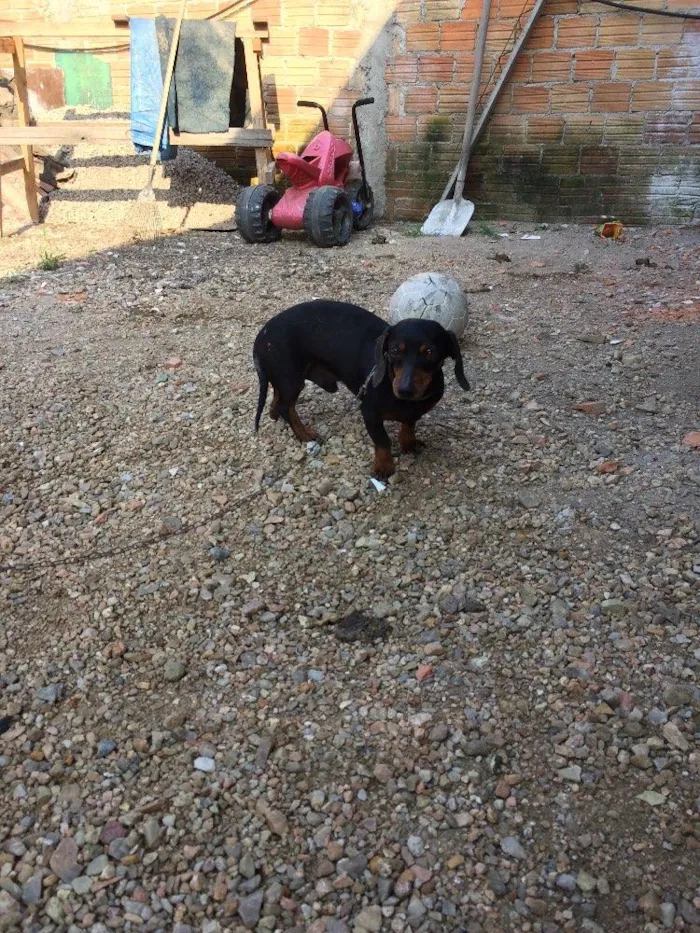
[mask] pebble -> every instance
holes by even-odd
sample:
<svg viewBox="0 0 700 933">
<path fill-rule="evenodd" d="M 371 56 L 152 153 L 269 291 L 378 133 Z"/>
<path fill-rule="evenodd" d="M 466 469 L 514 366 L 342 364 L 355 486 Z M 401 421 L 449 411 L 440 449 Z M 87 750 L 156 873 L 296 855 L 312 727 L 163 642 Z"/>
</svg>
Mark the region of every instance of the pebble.
<svg viewBox="0 0 700 933">
<path fill-rule="evenodd" d="M 57 845 L 49 860 L 51 869 L 62 881 L 70 883 L 81 873 L 77 861 L 79 850 L 73 838 L 68 836 L 64 836 Z"/>
<path fill-rule="evenodd" d="M 201 772 L 210 773 L 215 771 L 216 767 L 216 762 L 212 757 L 200 756 L 194 760 L 194 768 Z"/>
<path fill-rule="evenodd" d="M 414 835 L 410 835 L 407 840 L 407 847 L 409 851 L 414 857 L 419 858 L 425 853 L 425 846 L 423 841 L 420 836 Z"/>
<path fill-rule="evenodd" d="M 166 662 L 164 669 L 164 676 L 166 681 L 171 682 L 178 682 L 187 674 L 187 667 L 181 660 L 171 659 Z"/>
<path fill-rule="evenodd" d="M 248 928 L 252 929 L 258 922 L 263 904 L 264 894 L 261 889 L 249 895 L 241 900 L 238 907 L 238 911 L 243 924 Z"/>
<path fill-rule="evenodd" d="M 526 860 L 527 854 L 517 837 L 511 836 L 507 836 L 502 839 L 500 843 L 501 851 L 510 857 L 520 860 Z"/>
</svg>

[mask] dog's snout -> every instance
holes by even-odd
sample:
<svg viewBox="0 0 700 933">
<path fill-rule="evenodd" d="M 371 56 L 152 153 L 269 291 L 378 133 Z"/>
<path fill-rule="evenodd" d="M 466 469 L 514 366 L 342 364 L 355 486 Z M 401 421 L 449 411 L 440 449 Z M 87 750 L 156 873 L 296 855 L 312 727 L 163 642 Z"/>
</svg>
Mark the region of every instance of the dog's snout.
<svg viewBox="0 0 700 933">
<path fill-rule="evenodd" d="M 399 398 L 407 399 L 412 397 L 414 389 L 413 384 L 413 373 L 409 370 L 404 370 L 398 374 L 398 378 L 396 381 L 396 393 Z"/>
</svg>

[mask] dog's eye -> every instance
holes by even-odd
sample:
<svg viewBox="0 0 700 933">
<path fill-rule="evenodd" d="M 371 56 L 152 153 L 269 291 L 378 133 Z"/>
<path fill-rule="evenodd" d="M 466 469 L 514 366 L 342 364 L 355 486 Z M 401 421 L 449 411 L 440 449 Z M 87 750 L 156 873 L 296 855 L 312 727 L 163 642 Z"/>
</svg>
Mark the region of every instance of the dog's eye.
<svg viewBox="0 0 700 933">
<path fill-rule="evenodd" d="M 423 352 L 423 356 L 424 356 L 426 360 L 431 361 L 434 357 L 434 352 L 432 349 L 426 348 Z"/>
<path fill-rule="evenodd" d="M 401 354 L 398 348 L 399 347 L 390 347 L 388 352 L 390 357 L 390 358 L 394 359 L 399 358 Z"/>
</svg>

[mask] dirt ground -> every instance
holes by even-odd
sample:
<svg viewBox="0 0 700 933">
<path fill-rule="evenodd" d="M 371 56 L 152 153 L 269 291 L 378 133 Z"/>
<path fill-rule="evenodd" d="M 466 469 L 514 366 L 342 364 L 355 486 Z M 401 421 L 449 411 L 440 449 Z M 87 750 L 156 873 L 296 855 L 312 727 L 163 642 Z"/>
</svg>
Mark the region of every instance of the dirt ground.
<svg viewBox="0 0 700 933">
<path fill-rule="evenodd" d="M 624 243 L 602 242 L 590 228 L 476 224 L 462 240 L 424 240 L 411 225 L 358 233 L 343 250 L 319 250 L 295 235 L 269 247 L 246 246 L 235 233 L 191 233 L 140 245 L 123 245 L 123 231 L 46 226 L 0 242 L 0 715 L 11 717 L 0 740 L 0 930 L 295 931 L 338 933 L 345 931 L 700 931 L 700 687 L 700 248 L 697 228 L 628 230 Z M 352 396 L 308 387 L 298 407 L 323 444 L 300 446 L 282 425 L 265 418 L 258 436 L 251 431 L 257 390 L 251 344 L 266 318 L 301 299 L 335 296 L 384 314 L 397 285 L 420 270 L 449 272 L 469 294 L 470 320 L 462 346 L 472 392 L 461 392 L 446 365 L 447 396 L 418 426 L 426 451 L 397 457 L 398 473 L 382 493 L 370 483 L 371 450 Z"/>
</svg>

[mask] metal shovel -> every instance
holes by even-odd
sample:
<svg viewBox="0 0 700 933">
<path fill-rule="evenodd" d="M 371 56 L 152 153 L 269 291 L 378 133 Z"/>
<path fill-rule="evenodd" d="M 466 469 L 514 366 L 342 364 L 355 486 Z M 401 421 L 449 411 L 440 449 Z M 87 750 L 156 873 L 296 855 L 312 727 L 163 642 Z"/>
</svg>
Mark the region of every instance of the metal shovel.
<svg viewBox="0 0 700 933">
<path fill-rule="evenodd" d="M 479 87 L 486 40 L 491 0 L 484 0 L 477 34 L 476 45 L 475 63 L 462 146 L 453 198 L 441 200 L 433 209 L 421 228 L 422 235 L 461 236 L 470 221 L 475 209 L 474 203 L 463 198 L 463 193 L 466 177 L 467 166 L 470 154 L 472 133 L 475 119 Z"/>
</svg>

